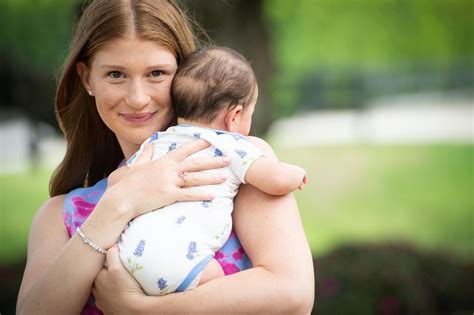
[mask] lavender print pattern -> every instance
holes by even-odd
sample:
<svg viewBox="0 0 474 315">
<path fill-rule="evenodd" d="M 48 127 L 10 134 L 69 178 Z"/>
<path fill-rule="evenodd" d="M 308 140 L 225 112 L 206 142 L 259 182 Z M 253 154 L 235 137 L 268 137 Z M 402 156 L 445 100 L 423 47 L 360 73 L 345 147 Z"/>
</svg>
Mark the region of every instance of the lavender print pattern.
<svg viewBox="0 0 474 315">
<path fill-rule="evenodd" d="M 172 143 L 168 148 L 168 152 L 172 151 L 172 150 L 176 149 L 177 145 L 176 143 Z"/>
<path fill-rule="evenodd" d="M 135 256 L 134 258 L 130 257 L 127 257 L 127 262 L 130 268 L 130 272 L 133 274 L 137 271 L 143 268 L 143 266 L 136 261 L 143 255 L 145 243 L 145 240 L 140 240 L 133 254 Z"/>
<path fill-rule="evenodd" d="M 248 153 L 243 150 L 235 150 L 235 151 L 242 160 L 247 154 Z"/>
<path fill-rule="evenodd" d="M 212 201 L 204 201 L 200 204 L 205 208 L 209 208 L 212 204 Z"/>
<path fill-rule="evenodd" d="M 186 258 L 190 259 L 188 260 L 193 260 L 195 257 L 194 253 L 195 254 L 197 253 L 196 242 L 195 243 L 194 241 L 189 243 Z"/>
<path fill-rule="evenodd" d="M 161 290 L 163 290 L 168 287 L 167 285 L 167 281 L 165 279 L 161 278 L 157 281 L 158 288 Z"/>
<path fill-rule="evenodd" d="M 140 241 L 137 246 L 133 254 L 134 256 L 141 257 L 143 254 L 145 242 L 145 240 L 140 240 Z"/>
<path fill-rule="evenodd" d="M 181 217 L 177 218 L 176 223 L 178 224 L 182 224 L 186 218 L 185 216 L 179 216 Z"/>
<path fill-rule="evenodd" d="M 237 142 L 239 140 L 241 139 L 244 139 L 244 137 L 238 134 L 231 134 Z"/>
</svg>

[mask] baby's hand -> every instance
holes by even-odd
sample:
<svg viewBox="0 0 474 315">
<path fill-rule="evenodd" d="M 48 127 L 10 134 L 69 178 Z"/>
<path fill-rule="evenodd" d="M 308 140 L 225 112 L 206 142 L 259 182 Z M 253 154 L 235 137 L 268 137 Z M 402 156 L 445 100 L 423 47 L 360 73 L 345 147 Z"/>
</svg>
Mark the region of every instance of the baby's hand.
<svg viewBox="0 0 474 315">
<path fill-rule="evenodd" d="M 304 185 L 308 182 L 308 178 L 306 174 L 305 174 L 302 181 L 298 187 L 298 190 L 302 190 Z"/>
</svg>

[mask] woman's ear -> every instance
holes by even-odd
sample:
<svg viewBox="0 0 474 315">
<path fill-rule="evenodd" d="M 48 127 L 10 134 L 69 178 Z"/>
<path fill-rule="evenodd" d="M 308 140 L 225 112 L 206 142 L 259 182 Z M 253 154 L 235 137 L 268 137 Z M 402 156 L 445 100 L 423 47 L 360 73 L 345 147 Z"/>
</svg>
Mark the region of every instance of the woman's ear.
<svg viewBox="0 0 474 315">
<path fill-rule="evenodd" d="M 88 94 L 92 96 L 93 95 L 93 91 L 91 87 L 90 80 L 90 71 L 87 65 L 84 62 L 80 62 L 76 64 L 76 70 L 79 76 L 84 87 L 88 93 Z"/>
<path fill-rule="evenodd" d="M 227 131 L 233 132 L 237 131 L 240 124 L 240 121 L 242 116 L 243 108 L 241 105 L 237 105 L 230 109 L 225 116 L 225 120 L 224 120 Z"/>
</svg>

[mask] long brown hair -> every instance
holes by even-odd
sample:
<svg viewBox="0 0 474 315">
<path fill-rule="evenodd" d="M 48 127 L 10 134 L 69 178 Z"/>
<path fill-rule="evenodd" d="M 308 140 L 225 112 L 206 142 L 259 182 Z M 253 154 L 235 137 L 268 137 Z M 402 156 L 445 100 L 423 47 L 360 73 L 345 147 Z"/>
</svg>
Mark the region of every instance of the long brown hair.
<svg viewBox="0 0 474 315">
<path fill-rule="evenodd" d="M 75 188 L 92 185 L 112 172 L 124 157 L 116 137 L 112 131 L 108 129 L 101 119 L 97 111 L 94 99 L 87 94 L 76 71 L 76 65 L 79 61 L 89 65 L 96 52 L 106 43 L 110 40 L 123 37 L 127 34 L 135 34 L 142 39 L 154 41 L 166 48 L 176 56 L 178 66 L 185 57 L 196 49 L 196 38 L 193 33 L 190 21 L 182 10 L 171 0 L 95 0 L 84 11 L 78 22 L 70 46 L 69 55 L 65 62 L 59 81 L 56 93 L 55 107 L 57 119 L 67 142 L 67 149 L 64 159 L 54 172 L 50 181 L 50 195 L 54 196 L 67 193 Z"/>
</svg>

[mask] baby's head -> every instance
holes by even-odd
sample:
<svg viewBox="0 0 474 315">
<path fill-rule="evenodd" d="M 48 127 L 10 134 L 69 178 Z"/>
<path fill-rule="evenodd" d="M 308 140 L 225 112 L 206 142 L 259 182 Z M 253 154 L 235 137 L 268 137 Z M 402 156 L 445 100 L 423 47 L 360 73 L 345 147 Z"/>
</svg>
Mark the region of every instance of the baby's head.
<svg viewBox="0 0 474 315">
<path fill-rule="evenodd" d="M 211 46 L 199 50 L 191 54 L 179 67 L 174 78 L 171 90 L 172 102 L 176 117 L 187 122 L 193 122 L 210 127 L 248 135 L 250 128 L 252 116 L 258 95 L 258 89 L 254 72 L 246 59 L 234 50 L 223 47 Z"/>
</svg>

